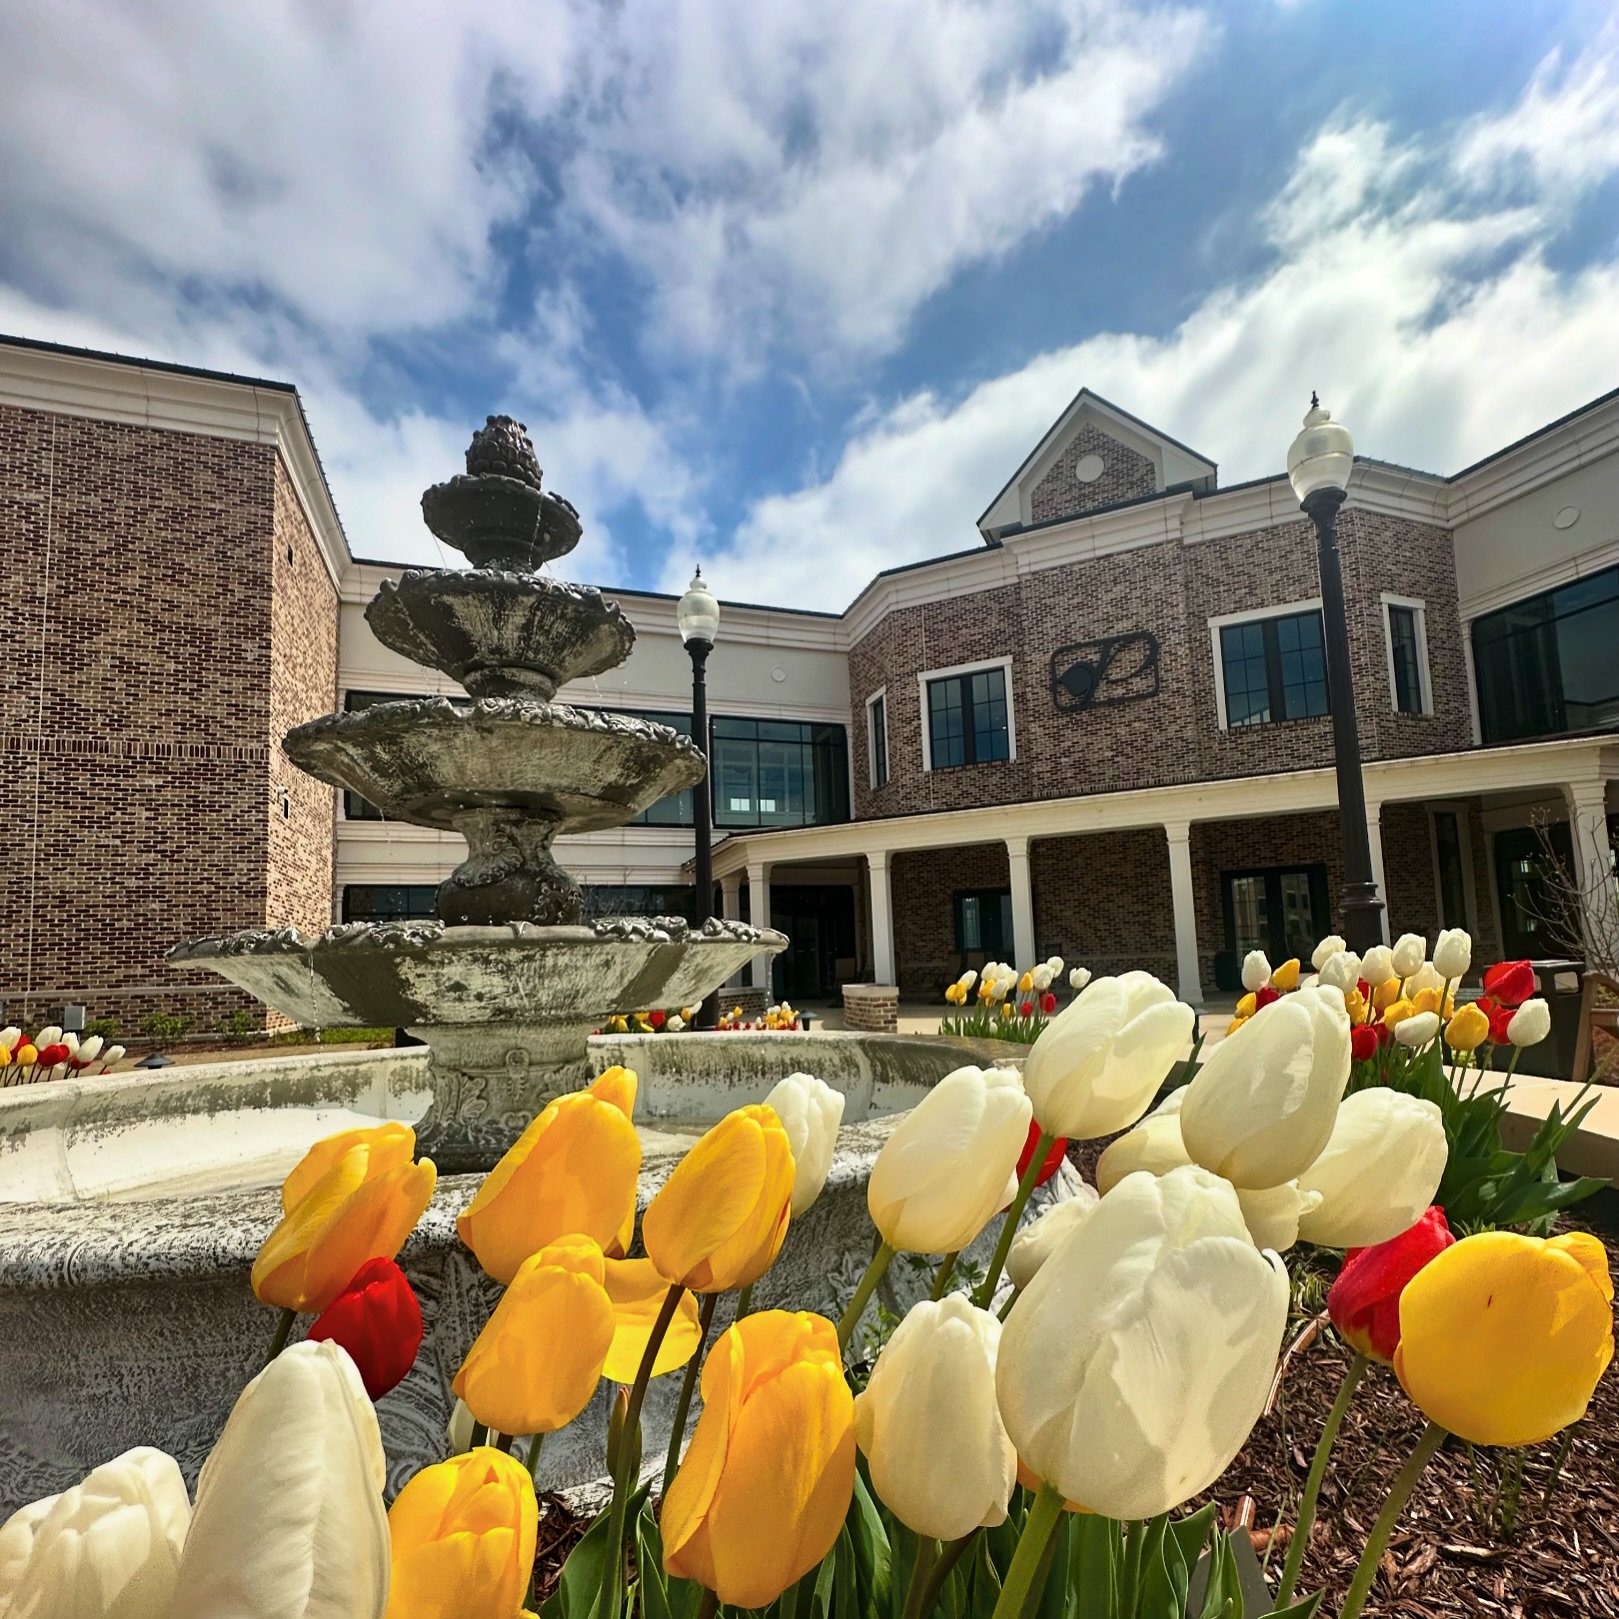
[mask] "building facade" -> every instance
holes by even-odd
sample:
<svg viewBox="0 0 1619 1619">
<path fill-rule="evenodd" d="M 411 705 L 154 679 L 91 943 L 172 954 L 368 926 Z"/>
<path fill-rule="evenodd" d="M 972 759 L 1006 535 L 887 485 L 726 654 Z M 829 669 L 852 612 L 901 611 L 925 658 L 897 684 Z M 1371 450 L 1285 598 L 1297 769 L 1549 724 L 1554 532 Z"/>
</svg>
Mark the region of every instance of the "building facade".
<svg viewBox="0 0 1619 1619">
<path fill-rule="evenodd" d="M 1147 966 L 1196 1002 L 1230 989 L 1245 949 L 1290 955 L 1331 929 L 1342 875 L 1314 536 L 1283 475 L 1221 489 L 1214 462 L 1083 390 L 988 506 L 978 547 L 881 574 L 839 615 L 727 603 L 709 673 L 717 907 L 784 930 L 793 945 L 754 981 L 800 1000 L 867 978 L 930 998 L 967 965 L 1061 955 L 1099 970 Z M 301 777 L 279 751 L 286 728 L 331 708 L 458 689 L 379 645 L 363 607 L 399 566 L 350 557 L 294 389 L 7 341 L 0 344 L 0 537 L 13 647 L 0 687 L 15 811 L 0 842 L 0 872 L 15 903 L 0 922 L 0 1002 L 115 1010 L 194 1005 L 200 1018 L 236 1004 L 230 992 L 178 981 L 159 961 L 174 939 L 224 929 L 431 914 L 434 887 L 463 856 L 459 838 L 382 819 L 370 805 Z M 1548 850 L 1595 893 L 1611 875 L 1610 829 L 1619 778 L 1619 396 L 1610 396 L 1451 477 L 1360 459 L 1339 525 L 1374 864 L 1394 932 L 1469 926 L 1487 953 L 1563 954 L 1545 895 Z M 557 842 L 598 913 L 691 911 L 691 795 L 665 799 L 631 826 Z M 639 634 L 629 661 L 561 696 L 689 726 L 690 672 L 668 596 L 614 589 Z"/>
</svg>

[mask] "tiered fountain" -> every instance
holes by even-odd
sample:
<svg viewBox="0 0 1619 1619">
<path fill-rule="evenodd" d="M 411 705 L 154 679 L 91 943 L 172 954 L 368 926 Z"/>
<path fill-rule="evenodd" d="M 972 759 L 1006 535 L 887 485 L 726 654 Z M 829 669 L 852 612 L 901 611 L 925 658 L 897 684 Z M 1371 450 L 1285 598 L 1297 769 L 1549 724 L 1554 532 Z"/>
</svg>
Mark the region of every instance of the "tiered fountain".
<svg viewBox="0 0 1619 1619">
<path fill-rule="evenodd" d="M 178 945 L 170 960 L 208 967 L 302 1024 L 406 1027 L 431 1047 L 432 1104 L 418 1131 L 424 1149 L 446 1170 L 488 1167 L 550 1097 L 589 1082 L 586 1037 L 613 1010 L 696 1003 L 755 954 L 786 947 L 781 934 L 714 919 L 694 931 L 678 918 L 587 920 L 583 895 L 550 853 L 556 835 L 621 825 L 663 796 L 699 783 L 707 766 L 696 745 L 667 726 L 552 701 L 559 686 L 622 664 L 635 642 L 631 624 L 598 590 L 558 581 L 536 570 L 574 548 L 582 530 L 574 507 L 541 487 L 541 472 L 522 423 L 491 416 L 466 453 L 467 474 L 427 489 L 421 504 L 431 531 L 472 560 L 473 570 L 415 570 L 384 586 L 367 608 L 367 621 L 385 646 L 457 679 L 472 698 L 403 700 L 318 719 L 291 731 L 283 746 L 296 764 L 325 782 L 361 793 L 389 817 L 464 835 L 470 854 L 437 891 L 438 922 L 343 925 L 310 939 L 293 930 L 244 933 Z"/>
</svg>

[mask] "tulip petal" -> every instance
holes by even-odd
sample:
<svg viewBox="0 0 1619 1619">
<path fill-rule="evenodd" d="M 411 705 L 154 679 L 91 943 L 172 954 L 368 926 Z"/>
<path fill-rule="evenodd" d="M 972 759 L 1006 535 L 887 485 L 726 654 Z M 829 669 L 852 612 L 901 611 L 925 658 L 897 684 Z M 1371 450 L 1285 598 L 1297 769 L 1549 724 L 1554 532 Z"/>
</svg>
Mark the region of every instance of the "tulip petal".
<svg viewBox="0 0 1619 1619">
<path fill-rule="evenodd" d="M 366 1146 L 370 1176 L 376 1176 L 411 1162 L 415 1151 L 415 1132 L 410 1126 L 390 1121 L 374 1127 L 359 1127 L 335 1133 L 315 1143 L 285 1179 L 282 1189 L 283 1212 L 289 1212 L 356 1146 Z"/>
<path fill-rule="evenodd" d="M 602 1374 L 611 1381 L 628 1385 L 634 1380 L 670 1286 L 649 1259 L 606 1261 L 605 1287 L 613 1309 L 615 1328 Z M 700 1340 L 699 1310 L 695 1295 L 685 1291 L 656 1354 L 650 1376 L 657 1377 L 684 1366 L 697 1351 Z"/>
</svg>

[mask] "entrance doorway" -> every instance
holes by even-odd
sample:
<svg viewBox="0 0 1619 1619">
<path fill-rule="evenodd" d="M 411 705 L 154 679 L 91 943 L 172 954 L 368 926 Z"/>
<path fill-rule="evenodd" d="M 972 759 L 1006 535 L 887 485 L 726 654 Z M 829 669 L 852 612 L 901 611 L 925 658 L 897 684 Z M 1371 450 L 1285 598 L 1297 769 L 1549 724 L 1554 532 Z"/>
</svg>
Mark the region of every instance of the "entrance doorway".
<svg viewBox="0 0 1619 1619">
<path fill-rule="evenodd" d="M 1274 965 L 1295 957 L 1307 961 L 1316 943 L 1330 931 L 1330 907 L 1327 868 L 1324 862 L 1302 866 L 1226 871 L 1221 874 L 1226 944 L 1238 972 L 1244 955 L 1255 949 L 1263 950 Z"/>
<path fill-rule="evenodd" d="M 771 925 L 788 936 L 789 946 L 772 963 L 772 991 L 774 998 L 793 1002 L 836 996 L 839 985 L 839 961 L 852 973 L 856 953 L 854 895 L 849 886 L 831 885 L 771 886 Z"/>
<path fill-rule="evenodd" d="M 1551 959 L 1584 954 L 1579 941 L 1559 936 L 1558 917 L 1568 910 L 1566 892 L 1559 902 L 1558 886 L 1567 887 L 1573 867 L 1573 848 L 1568 826 L 1563 822 L 1552 822 L 1541 828 L 1518 828 L 1497 833 L 1494 840 L 1495 871 L 1502 928 L 1503 959 Z M 1553 862 L 1562 867 L 1562 874 L 1555 871 Z"/>
</svg>

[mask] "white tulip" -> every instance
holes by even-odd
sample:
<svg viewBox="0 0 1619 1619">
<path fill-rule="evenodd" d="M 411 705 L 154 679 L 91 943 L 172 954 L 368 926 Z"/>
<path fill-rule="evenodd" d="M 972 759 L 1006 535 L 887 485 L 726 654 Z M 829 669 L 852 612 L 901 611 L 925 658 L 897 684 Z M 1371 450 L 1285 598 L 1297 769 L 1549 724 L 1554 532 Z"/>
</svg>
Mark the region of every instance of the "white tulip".
<svg viewBox="0 0 1619 1619">
<path fill-rule="evenodd" d="M 1319 973 L 1327 961 L 1347 948 L 1345 939 L 1337 935 L 1328 935 L 1319 942 L 1312 953 L 1311 966 Z"/>
<path fill-rule="evenodd" d="M 1180 1087 L 1132 1129 L 1112 1142 L 1099 1158 L 1096 1170 L 1097 1189 L 1104 1195 L 1128 1175 L 1142 1170 L 1156 1176 L 1192 1163 L 1183 1141 L 1179 1116 L 1189 1087 Z"/>
<path fill-rule="evenodd" d="M 92 1036 L 79 1047 L 77 1053 L 78 1060 L 82 1063 L 87 1064 L 95 1060 L 102 1050 L 103 1040 L 101 1036 Z"/>
<path fill-rule="evenodd" d="M 1451 981 L 1460 980 L 1467 972 L 1471 964 L 1472 941 L 1468 932 L 1462 929 L 1448 929 L 1440 931 L 1432 955 L 1433 966 L 1442 979 Z"/>
<path fill-rule="evenodd" d="M 958 981 L 963 989 L 971 991 L 977 980 L 977 972 L 973 969 L 968 969 L 963 973 Z"/>
<path fill-rule="evenodd" d="M 105 1051 L 102 1059 L 104 1068 L 123 1059 L 126 1053 L 126 1047 L 115 1043 Z"/>
<path fill-rule="evenodd" d="M 1046 965 L 1049 969 L 1053 980 L 1061 976 L 1064 970 L 1064 959 L 1059 955 L 1054 955 L 1047 959 Z"/>
<path fill-rule="evenodd" d="M 453 1456 L 463 1454 L 472 1449 L 472 1436 L 476 1419 L 464 1400 L 457 1397 L 445 1430 L 449 1454 Z"/>
<path fill-rule="evenodd" d="M 1245 991 L 1254 992 L 1268 983 L 1271 975 L 1272 968 L 1264 951 L 1256 949 L 1248 952 L 1243 961 L 1241 975 L 1241 981 Z"/>
<path fill-rule="evenodd" d="M 683 1031 L 686 1026 L 684 1018 L 677 1012 L 668 1016 L 665 1025 L 666 1032 L 675 1033 Z"/>
<path fill-rule="evenodd" d="M 177 1463 L 162 1451 L 141 1446 L 91 1471 L 82 1482 L 59 1495 L 25 1506 L 0 1526 L 0 1612 L 16 1619 L 170 1619 L 181 1553 L 191 1516 L 190 1502 Z"/>
<path fill-rule="evenodd" d="M 814 1204 L 824 1186 L 831 1167 L 838 1131 L 845 1108 L 845 1095 L 814 1076 L 799 1071 L 783 1078 L 764 1100 L 779 1116 L 789 1138 L 795 1158 L 795 1176 L 791 1202 L 791 1218 L 797 1219 Z"/>
<path fill-rule="evenodd" d="M 56 1025 L 48 1025 L 38 1031 L 32 1042 L 38 1050 L 42 1050 L 46 1047 L 61 1042 L 63 1031 L 61 1027 Z"/>
<path fill-rule="evenodd" d="M 1405 980 L 1404 993 L 1408 998 L 1414 997 L 1424 990 L 1431 989 L 1438 995 L 1443 995 L 1448 987 L 1447 981 L 1438 971 L 1431 962 L 1424 962 Z"/>
<path fill-rule="evenodd" d="M 1335 954 L 1321 968 L 1318 979 L 1319 984 L 1335 988 L 1346 995 L 1356 987 L 1361 974 L 1361 958 L 1352 951 L 1344 950 Z"/>
<path fill-rule="evenodd" d="M 1237 1195 L 1245 1222 L 1256 1247 L 1282 1253 L 1291 1248 L 1298 1240 L 1301 1216 L 1321 1205 L 1322 1196 L 1318 1191 L 1303 1192 L 1295 1179 L 1277 1187 L 1255 1190 L 1238 1188 Z"/>
<path fill-rule="evenodd" d="M 1085 989 L 1092 977 L 1090 970 L 1083 967 L 1076 967 L 1070 970 L 1068 977 L 1070 988 L 1077 994 Z"/>
<path fill-rule="evenodd" d="M 1133 1174 L 1104 1196 L 1091 1216 L 1069 1233 L 1031 1282 L 1005 1323 L 996 1370 L 1001 1414 L 1019 1455 L 1035 1474 L 1069 1499 L 1115 1519 L 1147 1518 L 1171 1510 L 1213 1483 L 1237 1455 L 1265 1404 L 1286 1322 L 1289 1290 L 1282 1261 L 1255 1249 L 1231 1186 L 1195 1166 L 1159 1177 Z"/>
<path fill-rule="evenodd" d="M 1429 1044 L 1439 1032 L 1441 1021 L 1436 1012 L 1415 1013 L 1396 1024 L 1393 1031 L 1396 1041 L 1408 1049 L 1419 1050 Z"/>
<path fill-rule="evenodd" d="M 1024 1082 L 1042 1130 L 1052 1135 L 1084 1140 L 1122 1131 L 1140 1118 L 1192 1035 L 1196 1015 L 1167 986 L 1143 971 L 1096 979 L 1050 1023 L 1031 1048 L 1024 1069 Z"/>
<path fill-rule="evenodd" d="M 1393 952 L 1389 946 L 1380 944 L 1373 947 L 1364 955 L 1361 965 L 1361 975 L 1374 989 L 1397 976 L 1394 964 Z"/>
<path fill-rule="evenodd" d="M 1426 959 L 1426 941 L 1422 936 L 1407 932 L 1399 937 L 1392 948 L 1391 957 L 1395 976 L 1406 979 L 1416 972 Z"/>
<path fill-rule="evenodd" d="M 964 1249 L 1011 1198 L 1017 1164 L 1027 1138 L 1032 1108 L 1018 1075 L 1012 1070 L 961 1068 L 940 1079 L 914 1109 L 900 1116 L 874 1162 L 868 1184 L 868 1212 L 886 1244 L 899 1251 L 944 1254 Z"/>
<path fill-rule="evenodd" d="M 1016 1477 L 1016 1454 L 1002 1422 L 996 1402 L 995 1361 L 1003 1328 L 991 1311 L 976 1308 L 961 1293 L 913 1305 L 880 1353 L 868 1383 L 854 1402 L 855 1438 L 868 1461 L 872 1485 L 879 1499 L 913 1532 L 947 1541 L 1003 1522 Z"/>
<path fill-rule="evenodd" d="M 1305 1240 L 1333 1248 L 1365 1247 L 1388 1241 L 1409 1229 L 1431 1204 L 1446 1167 L 1448 1152 L 1442 1113 L 1434 1103 L 1382 1086 L 1358 1092 L 1343 1101 L 1327 1148 L 1298 1180 L 1302 1193 L 1320 1193 L 1320 1205 L 1300 1215 L 1299 1232 Z"/>
<path fill-rule="evenodd" d="M 1049 1205 L 1036 1219 L 1020 1229 L 1013 1240 L 1006 1261 L 1006 1271 L 1015 1288 L 1022 1289 L 1026 1286 L 1063 1237 L 1087 1218 L 1098 1204 L 1098 1190 L 1082 1182 L 1074 1195 Z"/>
<path fill-rule="evenodd" d="M 1042 964 L 1032 970 L 1031 977 L 1033 991 L 1042 994 L 1049 990 L 1053 976 L 1049 966 Z"/>
<path fill-rule="evenodd" d="M 245 1387 L 200 1475 L 192 1529 L 182 1554 L 173 1610 L 176 1619 L 231 1615 L 241 1619 L 382 1619 L 389 1595 L 390 1545 L 382 1498 L 385 1462 L 375 1411 L 352 1360 L 335 1342 L 305 1342 L 285 1350 Z"/>
<path fill-rule="evenodd" d="M 1342 993 L 1333 987 L 1302 988 L 1264 1007 L 1209 1052 L 1190 1087 L 1181 1111 L 1181 1131 L 1189 1158 L 1239 1187 L 1264 1189 L 1295 1178 L 1320 1155 L 1331 1133 L 1335 1114 L 1347 1085 L 1351 1062 L 1350 1027 Z"/>
<path fill-rule="evenodd" d="M 71 1056 L 77 1056 L 80 1044 L 79 1036 L 72 1031 L 64 1031 L 61 1037 L 61 1042 L 68 1050 Z"/>
<path fill-rule="evenodd" d="M 0 1047 L 9 1052 L 15 1050 L 21 1041 L 22 1031 L 18 1026 L 11 1025 L 0 1029 Z"/>
<path fill-rule="evenodd" d="M 1523 1002 L 1510 1018 L 1507 1028 L 1508 1039 L 1515 1047 L 1524 1048 L 1538 1043 L 1550 1035 L 1551 1017 L 1548 1003 L 1542 998 L 1534 997 Z"/>
</svg>

